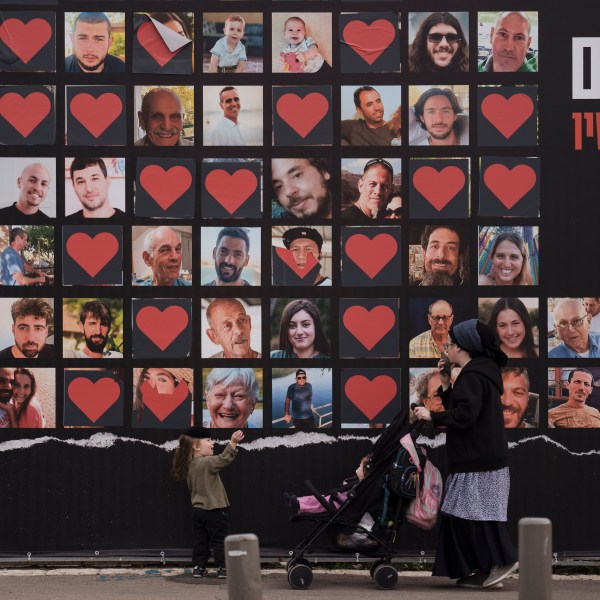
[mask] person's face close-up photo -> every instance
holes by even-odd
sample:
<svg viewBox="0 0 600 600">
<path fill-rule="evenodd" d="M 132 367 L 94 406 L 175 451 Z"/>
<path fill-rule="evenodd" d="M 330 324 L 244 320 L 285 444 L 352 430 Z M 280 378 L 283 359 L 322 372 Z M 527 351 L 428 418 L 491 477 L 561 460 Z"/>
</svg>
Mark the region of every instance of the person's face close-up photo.
<svg viewBox="0 0 600 600">
<path fill-rule="evenodd" d="M 172 394 L 175 389 L 175 382 L 173 377 L 170 373 L 163 369 L 157 368 L 148 368 L 141 379 L 142 383 L 146 383 L 156 390 L 157 394 Z"/>
<path fill-rule="evenodd" d="M 306 36 L 305 28 L 302 22 L 298 20 L 291 19 L 286 23 L 284 30 L 284 36 L 287 41 L 292 45 L 297 45 L 301 43 Z"/>
<path fill-rule="evenodd" d="M 247 420 L 255 409 L 246 389 L 241 383 L 232 383 L 228 385 L 222 384 L 214 384 L 209 392 L 206 396 L 206 402 L 210 415 L 212 427 L 221 428 L 243 428 L 247 426 Z"/>
<path fill-rule="evenodd" d="M 567 381 L 565 384 L 569 393 L 569 400 L 574 402 L 579 405 L 583 405 L 593 390 L 593 379 L 591 374 L 580 371 L 575 371 L 572 376 L 571 381 Z"/>
<path fill-rule="evenodd" d="M 247 356 L 251 352 L 250 345 L 251 318 L 246 312 L 243 306 L 237 302 L 221 302 L 211 314 L 211 327 L 208 331 L 208 335 L 212 342 L 222 347 L 226 358 L 242 358 Z"/>
<path fill-rule="evenodd" d="M 491 36 L 491 40 L 494 71 L 503 72 L 515 72 L 523 65 L 527 51 L 531 43 L 531 37 L 528 32 L 528 23 L 520 14 L 512 13 L 503 18 L 496 27 L 492 28 Z"/>
<path fill-rule="evenodd" d="M 453 111 L 450 100 L 444 95 L 436 95 L 427 99 L 423 108 L 423 115 L 421 118 L 427 131 L 433 139 L 443 140 L 449 137 L 452 133 L 457 116 Z"/>
<path fill-rule="evenodd" d="M 459 257 L 460 238 L 456 232 L 452 230 L 444 228 L 437 228 L 430 235 L 424 258 L 424 266 L 426 272 L 441 272 L 450 275 L 454 275 L 458 269 Z"/>
<path fill-rule="evenodd" d="M 142 115 L 143 127 L 151 145 L 158 146 L 172 146 L 176 145 L 182 132 L 183 124 L 183 110 L 181 104 L 174 95 L 166 91 L 160 91 L 153 94 L 150 101 L 147 114 Z"/>
<path fill-rule="evenodd" d="M 289 249 L 292 253 L 299 271 L 300 270 L 306 269 L 307 259 L 309 255 L 313 255 L 319 261 L 319 252 L 317 244 L 313 240 L 305 238 L 297 238 L 291 242 Z"/>
<path fill-rule="evenodd" d="M 240 21 L 229 21 L 225 24 L 224 31 L 225 36 L 230 44 L 234 45 L 243 38 L 244 34 L 244 27 Z"/>
<path fill-rule="evenodd" d="M 13 398 L 17 406 L 19 405 L 28 399 L 32 392 L 32 383 L 31 379 L 27 374 L 21 373 L 17 373 L 14 378 L 13 391 Z"/>
<path fill-rule="evenodd" d="M 83 324 L 80 323 L 80 330 L 84 336 L 86 344 L 90 351 L 95 352 L 102 352 L 108 341 L 108 335 L 110 328 L 108 324 L 103 324 L 99 318 L 87 315 Z"/>
<path fill-rule="evenodd" d="M 385 110 L 380 94 L 376 91 L 364 90 L 359 94 L 360 105 L 357 110 L 363 115 L 366 124 L 374 127 L 379 126 L 383 123 Z"/>
<path fill-rule="evenodd" d="M 512 309 L 504 309 L 498 313 L 496 326 L 498 335 L 500 339 L 502 347 L 506 347 L 507 351 L 516 351 L 521 345 L 525 337 L 525 327 L 523 322 L 517 312 Z"/>
<path fill-rule="evenodd" d="M 73 185 L 75 193 L 84 207 L 90 211 L 99 210 L 107 202 L 110 185 L 110 178 L 104 175 L 99 165 L 93 165 L 73 173 Z"/>
<path fill-rule="evenodd" d="M 427 50 L 432 63 L 439 68 L 447 68 L 450 64 L 458 48 L 459 42 L 458 35 L 456 29 L 450 25 L 445 23 L 439 23 L 431 27 L 427 35 Z"/>
<path fill-rule="evenodd" d="M 504 240 L 497 245 L 496 250 L 492 258 L 492 265 L 494 270 L 496 285 L 512 285 L 521 272 L 524 259 L 519 248 L 512 242 L 508 240 Z"/>
<path fill-rule="evenodd" d="M 437 304 L 434 304 L 431 311 L 428 315 L 428 319 L 431 329 L 435 336 L 447 335 L 453 321 L 453 315 L 449 305 L 445 303 L 441 303 Z"/>
<path fill-rule="evenodd" d="M 588 348 L 588 342 L 590 326 L 589 317 L 582 305 L 578 302 L 567 301 L 560 305 L 555 314 L 555 321 L 557 328 L 559 337 L 568 347 L 572 348 L 577 352 L 581 352 Z"/>
<path fill-rule="evenodd" d="M 375 164 L 367 170 L 358 182 L 358 188 L 360 195 L 359 200 L 359 204 L 369 210 L 372 215 L 377 215 L 387 205 L 392 189 L 392 177 L 388 169 L 379 164 Z"/>
<path fill-rule="evenodd" d="M 514 428 L 519 427 L 522 421 L 529 402 L 529 385 L 526 376 L 522 374 L 509 373 L 503 376 L 503 385 L 504 391 L 501 397 L 501 401 L 503 409 L 504 424 L 506 428 Z"/>
<path fill-rule="evenodd" d="M 159 284 L 168 284 L 179 277 L 182 259 L 182 245 L 180 240 L 176 233 L 169 229 L 165 229 L 154 241 L 155 243 L 152 255 L 144 254 L 146 264 L 151 267 L 153 277 L 157 278 Z"/>
<path fill-rule="evenodd" d="M 50 187 L 51 176 L 48 170 L 42 164 L 32 164 L 25 168 L 21 175 L 17 180 L 17 186 L 19 190 L 19 202 L 31 208 L 37 207 L 42 203 L 46 196 Z"/>
<path fill-rule="evenodd" d="M 238 91 L 235 89 L 225 91 L 221 94 L 221 98 L 219 104 L 225 117 L 231 120 L 236 121 L 241 109 L 241 100 Z"/>
<path fill-rule="evenodd" d="M 227 283 L 231 283 L 239 280 L 242 274 L 243 268 L 249 263 L 249 254 L 248 254 L 245 240 L 238 238 L 225 235 L 221 239 L 218 245 L 213 251 L 213 257 L 215 261 L 215 267 L 220 281 Z"/>
<path fill-rule="evenodd" d="M 104 62 L 108 53 L 108 50 L 112 43 L 112 38 L 108 32 L 108 26 L 106 22 L 94 23 L 88 23 L 81 21 L 77 21 L 73 37 L 73 47 L 75 56 L 82 70 L 88 72 L 99 72 L 103 70 Z"/>
<path fill-rule="evenodd" d="M 315 339 L 315 325 L 312 316 L 304 310 L 300 310 L 291 317 L 288 327 L 288 334 L 289 340 L 296 353 L 304 352 L 314 347 Z"/>
<path fill-rule="evenodd" d="M 330 178 L 330 173 L 322 172 L 310 163 L 309 159 L 272 159 L 272 185 L 278 201 L 283 208 L 299 219 L 317 215 L 328 211 L 331 203 L 331 196 L 327 184 Z"/>
<path fill-rule="evenodd" d="M 45 319 L 36 317 L 33 315 L 25 315 L 27 316 L 18 317 L 12 327 L 16 347 L 26 358 L 35 358 L 43 349 L 45 345 L 48 332 L 47 324 Z"/>
</svg>

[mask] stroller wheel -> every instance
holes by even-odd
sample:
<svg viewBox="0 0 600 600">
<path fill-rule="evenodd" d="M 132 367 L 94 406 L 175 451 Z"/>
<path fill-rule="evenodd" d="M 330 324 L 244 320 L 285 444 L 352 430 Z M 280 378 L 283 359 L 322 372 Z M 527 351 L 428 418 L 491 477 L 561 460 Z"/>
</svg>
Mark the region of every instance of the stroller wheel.
<svg viewBox="0 0 600 600">
<path fill-rule="evenodd" d="M 301 564 L 305 565 L 310 568 L 310 562 L 306 559 L 302 557 L 298 557 L 300 558 L 293 558 L 289 559 L 286 563 L 286 573 L 290 570 L 293 565 L 297 564 Z"/>
<path fill-rule="evenodd" d="M 374 561 L 371 566 L 370 569 L 370 575 L 373 579 L 374 578 L 374 574 L 376 569 L 381 565 L 385 563 L 386 562 L 382 559 L 377 559 L 379 560 Z"/>
<path fill-rule="evenodd" d="M 287 574 L 288 582 L 293 589 L 306 589 L 311 585 L 313 578 L 313 574 L 311 569 L 308 565 L 296 563 L 290 566 Z"/>
<path fill-rule="evenodd" d="M 386 564 L 380 564 L 374 571 L 373 578 L 376 585 L 381 589 L 393 589 L 397 583 L 398 577 L 397 570 L 392 565 Z"/>
</svg>

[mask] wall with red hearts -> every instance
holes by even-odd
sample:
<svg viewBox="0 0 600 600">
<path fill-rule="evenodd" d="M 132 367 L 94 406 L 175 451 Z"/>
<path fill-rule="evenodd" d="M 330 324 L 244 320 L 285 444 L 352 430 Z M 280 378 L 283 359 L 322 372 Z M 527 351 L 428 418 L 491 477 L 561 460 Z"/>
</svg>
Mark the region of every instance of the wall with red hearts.
<svg viewBox="0 0 600 600">
<path fill-rule="evenodd" d="M 189 425 L 212 423 L 203 388 L 212 369 L 247 369 L 258 382 L 258 399 L 237 460 L 222 474 L 231 502 L 231 532 L 256 532 L 265 556 L 286 556 L 308 529 L 289 522 L 282 492 L 304 493 L 305 478 L 324 490 L 352 473 L 385 423 L 419 397 L 419 385 L 438 361 L 424 350 L 422 334 L 432 328 L 429 307 L 451 307 L 455 322 L 476 317 L 488 322 L 502 297 L 517 301 L 520 325 L 532 333 L 530 348 L 498 330 L 513 367 L 527 370 L 530 396 L 525 404 L 505 399 L 512 476 L 508 526 L 515 542 L 519 517 L 546 516 L 553 520 L 557 559 L 600 554 L 597 536 L 600 520 L 593 511 L 570 511 L 571 503 L 592 507 L 600 486 L 590 475 L 599 459 L 599 434 L 577 421 L 552 427 L 554 410 L 568 400 L 567 376 L 575 366 L 589 370 L 593 384 L 586 402 L 593 422 L 600 405 L 600 352 L 564 358 L 554 314 L 562 299 L 575 298 L 582 315 L 567 316 L 566 332 L 580 331 L 574 320 L 595 307 L 586 294 L 600 292 L 600 268 L 594 252 L 599 209 L 600 93 L 595 75 L 600 67 L 599 9 L 575 0 L 567 16 L 559 0 L 533 1 L 524 6 L 533 24 L 526 54 L 531 70 L 504 73 L 477 70 L 491 55 L 497 3 L 468 0 L 373 1 L 335 0 L 237 2 L 170 0 L 168 10 L 179 14 L 183 37 L 160 28 L 150 17 L 157 9 L 153 0 L 88 2 L 84 9 L 109 13 L 115 38 L 110 50 L 117 61 L 98 74 L 65 70 L 77 3 L 64 0 L 0 1 L 0 255 L 10 246 L 10 231 L 23 226 L 33 242 L 23 249 L 24 260 L 44 275 L 43 285 L 0 285 L 0 351 L 16 346 L 10 307 L 21 298 L 40 298 L 54 309 L 44 345 L 54 353 L 32 358 L 3 354 L 0 369 L 28 368 L 37 380 L 38 428 L 15 427 L 0 404 L 0 471 L 3 475 L 2 497 L 12 516 L 2 529 L 0 558 L 110 555 L 185 558 L 191 544 L 187 490 L 168 476 L 177 435 Z M 468 61 L 460 68 L 413 67 L 408 50 L 427 14 L 446 11 L 456 14 L 463 35 L 440 60 L 466 49 Z M 249 343 L 261 358 L 214 358 L 218 348 L 206 335 L 208 305 L 221 298 L 238 298 L 251 319 Z M 279 357 L 282 307 L 298 297 L 317 305 L 327 346 L 317 358 Z M 124 209 L 109 219 L 89 219 L 67 211 L 68 199 L 79 197 L 68 167 L 77 157 L 103 157 L 111 201 Z M 154 86 L 170 86 L 181 100 L 182 116 L 178 146 L 143 145 L 146 133 L 139 120 L 143 96 Z M 219 277 L 213 254 L 219 229 L 246 227 L 251 243 L 243 288 L 204 286 Z M 178 286 L 147 284 L 153 271 L 143 257 L 145 235 L 158 226 L 171 227 L 181 244 Z M 110 359 L 84 359 L 78 310 L 91 298 L 114 307 Z M 211 52 L 231 11 L 247 16 L 245 72 L 210 73 Z M 284 421 L 284 396 L 300 367 L 313 385 L 314 430 L 303 434 Z M 500 290 L 504 275 L 490 253 L 496 236 L 507 231 L 523 238 L 527 276 Z M 413 106 L 432 87 L 450 89 L 460 106 L 455 122 L 422 128 Z M 443 227 L 461 239 L 455 257 L 437 263 L 446 278 L 431 277 L 422 237 L 428 226 Z M 214 144 L 222 114 L 217 91 L 233 85 L 245 144 Z M 293 58 L 280 24 L 302 12 L 307 32 L 323 53 Z M 405 527 L 398 545 L 400 555 L 432 557 L 436 534 Z M 172 390 L 148 394 L 143 412 L 137 404 L 142 369 L 169 371 L 176 381 Z M 323 244 L 302 263 L 286 244 L 286 231 L 309 226 Z M 354 211 L 373 172 L 387 191 L 367 218 Z M 428 431 L 423 441 L 436 465 L 445 470 L 444 436 Z M 37 192 L 27 183 L 31 164 L 40 164 L 50 173 L 49 191 Z M 352 93 L 363 86 L 383 104 L 356 108 Z M 9 210 L 28 199 L 39 207 L 30 218 Z M 215 427 L 214 437 L 222 448 L 233 430 Z"/>
</svg>

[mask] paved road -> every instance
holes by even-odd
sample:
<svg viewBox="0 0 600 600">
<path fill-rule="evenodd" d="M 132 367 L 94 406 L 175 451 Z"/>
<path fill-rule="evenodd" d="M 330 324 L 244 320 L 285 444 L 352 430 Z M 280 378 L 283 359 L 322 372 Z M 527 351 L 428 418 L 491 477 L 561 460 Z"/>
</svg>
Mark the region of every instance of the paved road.
<svg viewBox="0 0 600 600">
<path fill-rule="evenodd" d="M 213 576 L 206 579 L 193 579 L 188 571 L 180 568 L 162 569 L 108 569 L 0 570 L 0 597 L 4 600 L 86 600 L 228 600 L 227 584 Z M 313 583 L 308 590 L 300 591 L 289 588 L 284 570 L 262 570 L 263 600 L 366 600 L 388 599 L 401 600 L 438 600 L 467 598 L 473 600 L 496 598 L 504 600 L 518 600 L 518 578 L 510 576 L 502 590 L 466 590 L 457 588 L 449 580 L 431 577 L 428 573 L 401 572 L 395 591 L 383 591 L 376 588 L 367 571 L 327 571 L 315 570 Z M 554 600 L 596 600 L 600 595 L 600 576 L 555 576 L 553 583 Z"/>
</svg>

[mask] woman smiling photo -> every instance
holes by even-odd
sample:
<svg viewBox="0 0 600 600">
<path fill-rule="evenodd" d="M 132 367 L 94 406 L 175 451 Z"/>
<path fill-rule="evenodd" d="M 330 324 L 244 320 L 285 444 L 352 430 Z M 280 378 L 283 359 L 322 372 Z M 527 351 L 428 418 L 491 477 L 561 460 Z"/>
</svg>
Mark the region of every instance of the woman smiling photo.
<svg viewBox="0 0 600 600">
<path fill-rule="evenodd" d="M 531 316 L 523 301 L 517 298 L 500 298 L 493 307 L 487 325 L 498 334 L 502 351 L 510 358 L 538 358 L 538 349 L 535 343 Z"/>
<path fill-rule="evenodd" d="M 533 281 L 529 263 L 529 253 L 527 245 L 520 235 L 513 232 L 501 232 L 496 236 L 489 254 L 491 261 L 491 266 L 488 273 L 479 273 L 478 285 L 532 285 Z"/>
</svg>

